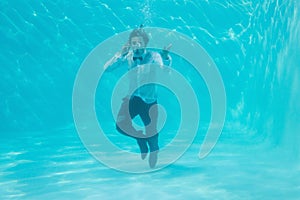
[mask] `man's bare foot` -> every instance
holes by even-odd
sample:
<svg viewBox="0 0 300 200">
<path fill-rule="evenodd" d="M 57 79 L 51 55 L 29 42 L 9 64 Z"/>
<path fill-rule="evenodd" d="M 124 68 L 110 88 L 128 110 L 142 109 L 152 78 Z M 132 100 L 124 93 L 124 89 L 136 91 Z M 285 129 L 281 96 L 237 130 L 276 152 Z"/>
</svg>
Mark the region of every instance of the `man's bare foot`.
<svg viewBox="0 0 300 200">
<path fill-rule="evenodd" d="M 158 156 L 158 150 L 156 151 L 150 152 L 149 160 L 149 164 L 150 168 L 155 168 L 157 162 Z"/>
<path fill-rule="evenodd" d="M 145 138 L 140 138 L 136 140 L 138 141 L 137 142 L 139 146 L 141 155 L 141 159 L 143 159 L 143 161 L 146 157 L 148 153 L 148 148 L 147 143 Z"/>
</svg>

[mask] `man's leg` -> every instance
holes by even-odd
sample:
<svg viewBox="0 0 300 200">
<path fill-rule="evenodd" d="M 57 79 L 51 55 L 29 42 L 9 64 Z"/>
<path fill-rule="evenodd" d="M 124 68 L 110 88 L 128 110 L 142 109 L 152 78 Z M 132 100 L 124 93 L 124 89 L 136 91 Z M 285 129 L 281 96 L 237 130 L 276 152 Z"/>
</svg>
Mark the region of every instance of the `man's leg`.
<svg viewBox="0 0 300 200">
<path fill-rule="evenodd" d="M 147 155 L 148 151 L 147 141 L 143 133 L 143 131 L 137 131 L 132 125 L 132 119 L 136 116 L 137 116 L 140 106 L 140 101 L 136 96 L 131 99 L 125 97 L 122 104 L 118 114 L 116 126 L 117 130 L 121 133 L 125 135 L 133 138 L 136 139 L 138 145 L 140 150 L 141 156 L 142 160 L 143 158 L 144 160 Z"/>
<path fill-rule="evenodd" d="M 146 104 L 144 111 L 141 113 L 140 114 L 140 115 L 145 126 L 147 140 L 150 148 L 150 152 L 159 150 L 158 141 L 157 123 L 158 117 L 158 109 L 156 101 L 155 103 L 150 104 Z"/>
<path fill-rule="evenodd" d="M 158 159 L 157 156 L 159 151 L 158 140 L 158 134 L 155 135 L 151 137 L 147 139 L 149 140 L 147 140 L 150 148 L 149 165 L 152 169 L 153 168 L 156 166 L 157 160 Z"/>
<path fill-rule="evenodd" d="M 141 111 L 143 107 L 143 102 L 141 98 L 135 96 L 130 100 L 129 105 L 129 111 L 132 119 L 141 112 Z M 147 139 L 146 139 L 144 134 L 142 134 L 142 131 L 139 132 L 141 135 L 135 138 L 139 147 L 141 155 L 141 158 L 144 159 L 146 158 L 148 152 Z"/>
<path fill-rule="evenodd" d="M 136 141 L 137 139 L 137 143 L 139 147 L 141 155 L 141 159 L 145 160 L 143 159 L 145 159 L 147 155 L 149 150 L 148 151 L 147 140 L 146 138 L 137 138 Z"/>
<path fill-rule="evenodd" d="M 137 131 L 132 125 L 132 118 L 133 118 L 138 114 L 133 112 L 130 113 L 129 108 L 130 100 L 128 97 L 124 97 L 126 98 L 123 98 L 123 102 L 118 113 L 117 119 L 116 126 L 117 131 L 125 135 L 137 139 L 135 138 L 139 138 L 143 135 L 141 131 Z"/>
<path fill-rule="evenodd" d="M 153 118 L 151 118 L 154 127 L 151 125 L 147 127 L 146 128 L 146 133 L 147 133 L 147 129 L 151 129 L 148 132 L 151 132 L 147 135 L 151 135 L 148 139 L 147 137 L 147 141 L 149 145 L 150 151 L 149 161 L 149 165 L 152 169 L 153 168 L 156 166 L 157 160 L 157 156 L 159 151 L 158 138 L 159 134 L 157 132 L 156 126 L 157 121 L 157 117 L 155 120 L 155 122 L 153 122 Z"/>
<path fill-rule="evenodd" d="M 149 145 L 150 150 L 149 163 L 150 167 L 153 168 L 154 168 L 157 162 L 157 156 L 159 148 L 158 141 L 157 125 L 158 113 L 157 102 L 150 104 L 143 103 L 145 104 L 143 112 L 140 113 L 140 115 L 146 128 L 145 127 L 146 131 L 147 141 Z"/>
</svg>

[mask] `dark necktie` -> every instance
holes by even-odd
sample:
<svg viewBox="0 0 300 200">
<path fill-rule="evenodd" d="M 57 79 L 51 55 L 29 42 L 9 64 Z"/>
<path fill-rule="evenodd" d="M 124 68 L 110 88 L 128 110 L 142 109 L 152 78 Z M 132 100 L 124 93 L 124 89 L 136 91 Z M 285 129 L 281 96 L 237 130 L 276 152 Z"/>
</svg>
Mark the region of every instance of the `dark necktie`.
<svg viewBox="0 0 300 200">
<path fill-rule="evenodd" d="M 138 57 L 133 57 L 133 61 L 139 60 L 140 62 L 144 59 L 143 58 L 142 56 Z"/>
</svg>

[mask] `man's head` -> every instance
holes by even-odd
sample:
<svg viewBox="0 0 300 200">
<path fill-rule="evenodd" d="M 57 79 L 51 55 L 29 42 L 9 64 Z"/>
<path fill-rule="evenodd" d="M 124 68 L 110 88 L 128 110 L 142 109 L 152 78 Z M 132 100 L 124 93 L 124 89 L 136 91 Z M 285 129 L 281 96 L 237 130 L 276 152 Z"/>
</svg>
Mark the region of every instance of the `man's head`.
<svg viewBox="0 0 300 200">
<path fill-rule="evenodd" d="M 146 32 L 141 28 L 136 28 L 138 29 L 134 29 L 130 34 L 129 39 L 129 43 L 133 50 L 134 54 L 136 54 L 138 56 L 144 53 L 144 51 L 149 41 L 149 38 Z"/>
</svg>

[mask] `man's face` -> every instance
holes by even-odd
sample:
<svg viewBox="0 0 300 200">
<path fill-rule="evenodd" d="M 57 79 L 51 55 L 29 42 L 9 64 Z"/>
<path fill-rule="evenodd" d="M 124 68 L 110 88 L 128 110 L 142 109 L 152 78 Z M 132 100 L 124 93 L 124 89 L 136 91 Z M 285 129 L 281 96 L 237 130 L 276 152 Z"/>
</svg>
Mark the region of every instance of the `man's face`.
<svg viewBox="0 0 300 200">
<path fill-rule="evenodd" d="M 136 37 L 132 37 L 130 43 L 132 49 L 135 55 L 139 55 L 138 56 L 143 54 L 144 52 L 145 46 L 146 48 L 143 38 L 140 36 L 134 36 Z"/>
</svg>

